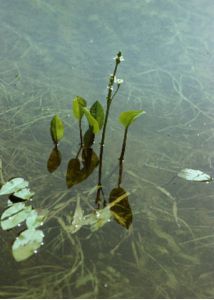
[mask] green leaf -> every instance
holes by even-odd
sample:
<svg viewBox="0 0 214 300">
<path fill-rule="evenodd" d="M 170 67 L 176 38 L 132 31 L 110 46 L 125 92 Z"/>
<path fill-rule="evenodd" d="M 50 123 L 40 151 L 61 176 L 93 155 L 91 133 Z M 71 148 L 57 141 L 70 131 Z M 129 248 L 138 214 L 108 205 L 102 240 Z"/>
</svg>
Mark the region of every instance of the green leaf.
<svg viewBox="0 0 214 300">
<path fill-rule="evenodd" d="M 111 221 L 112 217 L 112 213 L 109 208 L 108 206 L 107 206 L 102 209 L 96 210 L 96 212 L 85 216 L 85 224 L 90 225 L 90 230 L 93 232 L 98 230 L 102 227 L 107 223 Z"/>
<path fill-rule="evenodd" d="M 93 130 L 94 135 L 95 134 L 99 132 L 100 130 L 100 128 L 98 122 L 93 116 L 88 109 L 89 108 L 84 107 L 83 110 L 86 117 L 90 126 L 92 126 Z"/>
<path fill-rule="evenodd" d="M 178 176 L 184 179 L 191 181 L 205 182 L 209 182 L 213 180 L 211 176 L 199 170 L 197 170 L 185 168 L 186 169 L 181 170 L 178 174 Z"/>
<path fill-rule="evenodd" d="M 55 171 L 59 166 L 61 163 L 61 154 L 56 145 L 52 150 L 52 151 L 48 159 L 47 166 L 48 171 L 51 173 Z"/>
<path fill-rule="evenodd" d="M 99 127 L 99 129 L 101 129 L 103 125 L 104 119 L 104 110 L 100 102 L 98 101 L 97 101 L 91 106 L 90 111 L 91 115 L 97 120 Z"/>
<path fill-rule="evenodd" d="M 119 224 L 128 229 L 132 222 L 132 211 L 128 201 L 128 197 L 126 192 L 123 188 L 119 187 L 117 187 L 112 190 L 109 197 L 109 202 L 111 205 L 110 209 L 114 218 Z M 119 202 L 118 200 L 121 196 L 122 198 Z"/>
<path fill-rule="evenodd" d="M 43 231 L 34 229 L 33 227 L 22 232 L 16 239 L 12 246 L 12 254 L 16 261 L 21 261 L 25 260 L 37 252 L 37 249 L 42 245 L 44 237 L 44 235 Z"/>
<path fill-rule="evenodd" d="M 132 111 L 122 112 L 119 117 L 119 120 L 122 125 L 126 128 L 127 128 L 139 117 L 146 112 L 143 110 L 134 110 Z"/>
<path fill-rule="evenodd" d="M 95 135 L 94 135 L 92 127 L 88 127 L 90 128 L 85 132 L 83 139 L 84 143 L 84 148 L 89 148 L 93 145 L 95 137 Z"/>
<path fill-rule="evenodd" d="M 67 187 L 70 188 L 74 185 L 80 182 L 81 182 L 81 175 L 80 166 L 80 162 L 78 158 L 75 158 L 70 160 L 67 167 L 66 180 Z"/>
<path fill-rule="evenodd" d="M 51 123 L 50 129 L 53 142 L 56 144 L 63 138 L 64 134 L 64 127 L 63 123 L 59 117 L 57 116 L 59 115 L 56 115 L 52 118 Z"/>
<path fill-rule="evenodd" d="M 28 228 L 28 229 L 32 228 L 36 229 L 37 227 L 42 226 L 45 219 L 47 215 L 47 210 L 40 210 L 42 211 L 38 210 L 35 209 L 31 211 L 26 220 L 26 224 Z"/>
<path fill-rule="evenodd" d="M 87 175 L 87 177 L 89 176 L 98 165 L 99 163 L 99 159 L 95 152 L 90 148 L 84 148 L 82 152 L 82 159 L 84 167 L 84 169 L 83 169 Z"/>
<path fill-rule="evenodd" d="M 28 186 L 30 184 L 22 178 L 14 178 L 7 182 L 1 187 L 0 191 L 0 195 L 4 195 L 11 194 L 20 190 Z"/>
<path fill-rule="evenodd" d="M 30 192 L 30 189 L 28 188 L 24 188 L 14 193 L 13 196 L 14 196 L 21 199 L 25 200 L 29 200 L 33 197 L 35 193 L 34 192 Z"/>
<path fill-rule="evenodd" d="M 7 209 L 4 212 L 1 217 L 1 226 L 3 230 L 8 230 L 15 227 L 20 224 L 27 219 L 28 216 L 30 215 L 32 208 L 31 206 L 25 206 L 25 204 L 23 203 L 15 203 Z"/>
<path fill-rule="evenodd" d="M 73 99 L 72 107 L 73 105 L 72 109 L 73 107 L 73 113 L 76 119 L 77 118 L 79 120 L 81 119 L 84 113 L 82 108 L 86 106 L 86 100 L 81 97 L 77 96 Z"/>
</svg>

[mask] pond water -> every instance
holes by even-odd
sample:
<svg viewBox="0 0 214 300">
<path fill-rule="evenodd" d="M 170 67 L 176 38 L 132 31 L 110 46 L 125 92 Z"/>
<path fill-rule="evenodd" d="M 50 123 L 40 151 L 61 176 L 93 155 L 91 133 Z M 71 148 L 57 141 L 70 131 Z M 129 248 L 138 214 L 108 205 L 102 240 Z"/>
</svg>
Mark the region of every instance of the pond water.
<svg viewBox="0 0 214 300">
<path fill-rule="evenodd" d="M 214 0 L 86 0 L 18 0 L 1 0 L 0 5 L 0 62 L 0 155 L 3 165 L 4 178 L 22 177 L 29 181 L 31 189 L 36 193 L 32 201 L 35 208 L 47 208 L 50 212 L 42 228 L 45 235 L 44 244 L 34 256 L 22 262 L 15 262 L 11 252 L 11 245 L 17 234 L 14 230 L 6 231 L 1 230 L 1 251 L 0 296 L 4 298 L 214 298 L 214 187 L 213 183 L 190 182 L 178 177 L 177 173 L 184 168 L 200 169 L 214 177 L 214 86 L 213 82 L 214 58 L 214 41 L 212 37 L 214 29 Z M 107 199 L 111 190 L 117 185 L 118 163 L 124 131 L 117 119 L 121 111 L 145 109 L 146 113 L 137 120 L 129 129 L 124 165 L 122 186 L 129 194 L 129 202 L 134 220 L 128 230 L 113 220 L 94 233 L 86 226 L 74 234 L 61 225 L 70 223 L 78 197 L 85 214 L 92 213 L 95 207 L 95 193 L 89 192 L 97 184 L 98 168 L 83 182 L 68 189 L 65 178 L 68 161 L 75 156 L 78 150 L 79 138 L 78 123 L 74 118 L 71 110 L 73 98 L 78 95 L 86 99 L 89 105 L 99 99 L 105 108 L 108 81 L 114 67 L 113 57 L 121 50 L 125 60 L 118 67 L 117 78 L 123 78 L 124 82 L 112 102 L 105 141 L 103 167 L 103 186 Z M 59 145 L 62 161 L 58 169 L 50 174 L 47 169 L 47 161 L 53 146 L 50 134 L 50 121 L 56 113 L 64 122 L 65 134 Z M 99 132 L 94 147 L 98 155 L 101 136 Z M 2 212 L 8 204 L 3 197 L 0 206 Z"/>
</svg>

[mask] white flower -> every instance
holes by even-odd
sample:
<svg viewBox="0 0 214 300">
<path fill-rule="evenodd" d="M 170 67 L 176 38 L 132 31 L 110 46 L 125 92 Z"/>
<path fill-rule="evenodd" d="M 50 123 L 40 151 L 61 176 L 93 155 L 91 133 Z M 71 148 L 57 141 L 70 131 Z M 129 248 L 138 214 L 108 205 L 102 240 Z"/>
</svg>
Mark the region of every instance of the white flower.
<svg viewBox="0 0 214 300">
<path fill-rule="evenodd" d="M 116 60 L 120 60 L 118 61 L 120 62 L 124 61 L 124 57 L 121 55 L 122 56 L 117 56 L 112 59 Z"/>
<path fill-rule="evenodd" d="M 113 90 L 113 86 L 107 86 L 107 89 L 111 90 L 112 92 Z"/>
<path fill-rule="evenodd" d="M 120 61 L 120 62 L 124 61 L 124 60 L 123 56 L 121 56 L 119 57 Z"/>
<path fill-rule="evenodd" d="M 125 81 L 123 79 L 119 79 L 119 77 L 117 80 L 115 76 L 114 81 L 115 83 L 119 85 L 123 83 Z"/>
</svg>

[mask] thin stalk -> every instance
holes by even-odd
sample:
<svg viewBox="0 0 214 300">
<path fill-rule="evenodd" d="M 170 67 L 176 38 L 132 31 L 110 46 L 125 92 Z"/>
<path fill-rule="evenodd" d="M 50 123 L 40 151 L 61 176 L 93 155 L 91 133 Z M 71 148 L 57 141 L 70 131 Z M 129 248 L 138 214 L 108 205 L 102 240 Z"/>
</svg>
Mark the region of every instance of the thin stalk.
<svg viewBox="0 0 214 300">
<path fill-rule="evenodd" d="M 5 181 L 3 175 L 2 162 L 1 158 L 0 161 L 0 189 L 3 184 L 4 186 Z"/>
<path fill-rule="evenodd" d="M 98 208 L 100 208 L 100 203 L 101 201 L 100 196 L 101 191 L 104 199 L 104 195 L 102 187 L 102 174 L 103 158 L 104 144 L 105 140 L 106 130 L 108 119 L 110 108 L 112 101 L 112 100 L 115 95 L 114 93 L 112 97 L 113 86 L 118 66 L 120 62 L 121 52 L 118 52 L 115 62 L 115 65 L 113 73 L 110 77 L 109 80 L 108 89 L 108 93 L 106 98 L 107 102 L 107 105 L 102 134 L 100 145 L 99 162 L 98 181 L 97 187 L 98 186 L 96 197 L 96 203 Z M 105 198 L 103 203 L 104 207 L 106 203 Z M 118 91 L 119 87 L 118 85 L 117 91 L 115 93 Z"/>
<path fill-rule="evenodd" d="M 119 159 L 119 173 L 118 182 L 118 186 L 119 188 L 122 181 L 123 168 L 124 158 L 126 146 L 127 136 L 128 131 L 128 127 L 126 127 L 124 134 L 123 142 L 121 152 Z"/>
<path fill-rule="evenodd" d="M 82 119 L 80 117 L 79 122 L 79 126 L 80 140 L 80 146 L 83 147 L 83 142 L 82 129 L 82 122 L 81 124 Z"/>
<path fill-rule="evenodd" d="M 76 156 L 76 159 L 78 159 L 80 153 L 83 147 L 83 142 L 82 127 L 82 121 L 81 123 L 82 119 L 81 117 L 79 120 L 79 127 L 80 141 L 80 146 Z"/>
</svg>

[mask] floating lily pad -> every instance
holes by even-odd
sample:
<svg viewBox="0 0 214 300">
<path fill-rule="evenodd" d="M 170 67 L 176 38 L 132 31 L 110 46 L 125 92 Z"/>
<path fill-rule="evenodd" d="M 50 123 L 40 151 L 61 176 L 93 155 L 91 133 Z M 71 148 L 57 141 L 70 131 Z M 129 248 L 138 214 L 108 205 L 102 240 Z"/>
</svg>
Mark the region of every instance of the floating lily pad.
<svg viewBox="0 0 214 300">
<path fill-rule="evenodd" d="M 29 183 L 22 178 L 14 178 L 7 182 L 1 187 L 0 191 L 0 195 L 5 195 L 14 193 L 18 191 L 27 187 L 28 187 Z"/>
<path fill-rule="evenodd" d="M 18 191 L 13 194 L 15 197 L 20 198 L 24 200 L 29 200 L 33 197 L 35 193 L 34 192 L 30 192 L 30 189 L 28 188 L 24 188 Z"/>
<path fill-rule="evenodd" d="M 29 229 L 36 228 L 43 225 L 43 222 L 47 214 L 47 211 L 45 210 L 41 210 L 41 212 L 37 210 L 35 210 L 35 209 L 31 211 L 26 220 L 26 224 Z"/>
<path fill-rule="evenodd" d="M 211 181 L 213 180 L 211 176 L 199 170 L 197 170 L 185 168 L 186 169 L 181 170 L 177 175 L 182 178 L 190 181 L 207 182 Z"/>
<path fill-rule="evenodd" d="M 29 215 L 32 209 L 32 207 L 30 206 L 24 206 L 26 205 L 22 202 L 20 203 L 16 203 L 11 206 L 7 209 L 5 210 L 1 217 L 1 226 L 3 230 L 8 230 L 15 227 L 25 221 L 26 219 Z"/>
<path fill-rule="evenodd" d="M 34 229 L 33 227 L 22 232 L 16 239 L 12 246 L 12 254 L 16 261 L 22 261 L 28 258 L 38 251 L 37 250 L 42 244 L 43 243 L 44 235 L 43 231 Z"/>
</svg>

